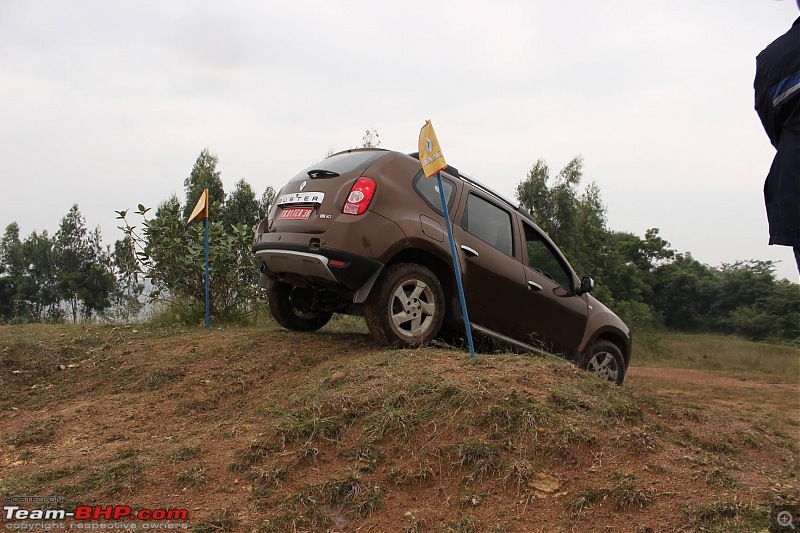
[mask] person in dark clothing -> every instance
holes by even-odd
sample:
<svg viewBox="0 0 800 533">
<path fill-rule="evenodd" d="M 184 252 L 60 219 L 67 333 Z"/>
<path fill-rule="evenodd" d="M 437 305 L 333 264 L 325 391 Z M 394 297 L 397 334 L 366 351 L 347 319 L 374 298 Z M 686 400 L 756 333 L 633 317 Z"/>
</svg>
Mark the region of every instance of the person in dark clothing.
<svg viewBox="0 0 800 533">
<path fill-rule="evenodd" d="M 800 273 L 800 17 L 786 33 L 774 41 L 756 57 L 755 94 L 755 108 L 772 144 L 777 150 L 764 185 L 764 192 L 770 236 L 769 244 L 792 246 Z M 796 1 L 800 9 L 800 0 Z"/>
</svg>

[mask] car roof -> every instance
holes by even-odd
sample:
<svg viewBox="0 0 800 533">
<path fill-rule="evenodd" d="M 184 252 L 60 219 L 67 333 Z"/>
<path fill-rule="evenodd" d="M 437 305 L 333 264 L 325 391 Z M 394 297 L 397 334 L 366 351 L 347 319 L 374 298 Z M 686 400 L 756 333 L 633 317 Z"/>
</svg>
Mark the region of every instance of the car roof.
<svg viewBox="0 0 800 533">
<path fill-rule="evenodd" d="M 517 202 L 492 189 L 474 178 L 461 172 L 455 166 L 449 165 L 443 171 L 451 176 L 459 179 L 488 194 L 507 205 L 524 217 L 532 222 L 535 222 L 530 213 Z M 413 152 L 406 155 L 419 160 L 419 152 Z"/>
</svg>

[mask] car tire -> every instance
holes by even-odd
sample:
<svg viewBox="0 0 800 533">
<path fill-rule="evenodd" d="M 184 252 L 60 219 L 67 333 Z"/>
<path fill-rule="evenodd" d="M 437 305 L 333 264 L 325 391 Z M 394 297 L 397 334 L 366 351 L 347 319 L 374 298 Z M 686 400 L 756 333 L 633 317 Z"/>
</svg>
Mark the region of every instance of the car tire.
<svg viewBox="0 0 800 533">
<path fill-rule="evenodd" d="M 443 289 L 437 277 L 427 268 L 419 264 L 407 263 L 400 263 L 387 268 L 370 294 L 365 307 L 365 317 L 369 330 L 379 343 L 405 347 L 421 346 L 430 342 L 436 337 L 443 323 L 446 307 Z"/>
<path fill-rule="evenodd" d="M 333 313 L 313 309 L 313 289 L 299 288 L 283 282 L 275 282 L 269 290 L 269 308 L 272 316 L 279 325 L 291 331 L 315 331 L 323 327 L 331 318 Z"/>
<path fill-rule="evenodd" d="M 592 344 L 579 359 L 578 366 L 583 369 L 597 374 L 601 377 L 618 385 L 622 385 L 625 375 L 626 367 L 621 351 L 614 343 L 604 340 L 599 340 Z"/>
</svg>

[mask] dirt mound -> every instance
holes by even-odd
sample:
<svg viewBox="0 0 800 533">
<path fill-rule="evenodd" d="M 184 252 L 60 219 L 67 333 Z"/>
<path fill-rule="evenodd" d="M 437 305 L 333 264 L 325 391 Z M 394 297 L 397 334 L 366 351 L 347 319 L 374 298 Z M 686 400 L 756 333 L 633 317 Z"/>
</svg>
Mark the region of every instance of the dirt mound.
<svg viewBox="0 0 800 533">
<path fill-rule="evenodd" d="M 473 361 L 464 352 L 440 349 L 380 350 L 367 335 L 340 333 L 303 334 L 236 328 L 211 331 L 141 327 L 0 326 L 0 400 L 1 420 L 0 491 L 5 495 L 51 495 L 68 499 L 67 506 L 124 504 L 136 508 L 189 509 L 189 525 L 198 531 L 592 531 L 759 530 L 773 525 L 776 508 L 796 502 L 798 494 L 798 387 L 793 385 L 744 387 L 704 379 L 701 374 L 633 369 L 625 387 L 611 386 L 563 362 L 516 355 L 480 356 Z"/>
</svg>

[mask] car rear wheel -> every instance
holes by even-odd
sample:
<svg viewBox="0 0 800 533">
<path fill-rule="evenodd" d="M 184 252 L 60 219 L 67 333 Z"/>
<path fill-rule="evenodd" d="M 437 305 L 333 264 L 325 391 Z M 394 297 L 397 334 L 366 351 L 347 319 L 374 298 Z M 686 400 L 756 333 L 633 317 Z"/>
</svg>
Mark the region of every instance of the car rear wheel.
<svg viewBox="0 0 800 533">
<path fill-rule="evenodd" d="M 367 301 L 365 316 L 369 330 L 380 343 L 402 346 L 418 346 L 429 343 L 435 337 L 442 325 L 445 312 L 444 294 L 440 282 L 429 269 L 421 265 L 410 263 L 400 263 L 389 267 L 382 275 L 378 285 L 374 288 Z"/>
<path fill-rule="evenodd" d="M 600 340 L 592 344 L 589 348 L 582 356 L 579 362 L 581 368 L 597 374 L 602 378 L 613 382 L 618 385 L 621 385 L 624 379 L 626 367 L 621 352 L 617 346 L 610 341 Z"/>
<path fill-rule="evenodd" d="M 333 313 L 321 311 L 316 307 L 314 289 L 296 287 L 283 282 L 275 282 L 269 290 L 269 306 L 271 314 L 277 323 L 287 329 L 294 331 L 315 331 L 324 326 L 331 318 Z"/>
</svg>

